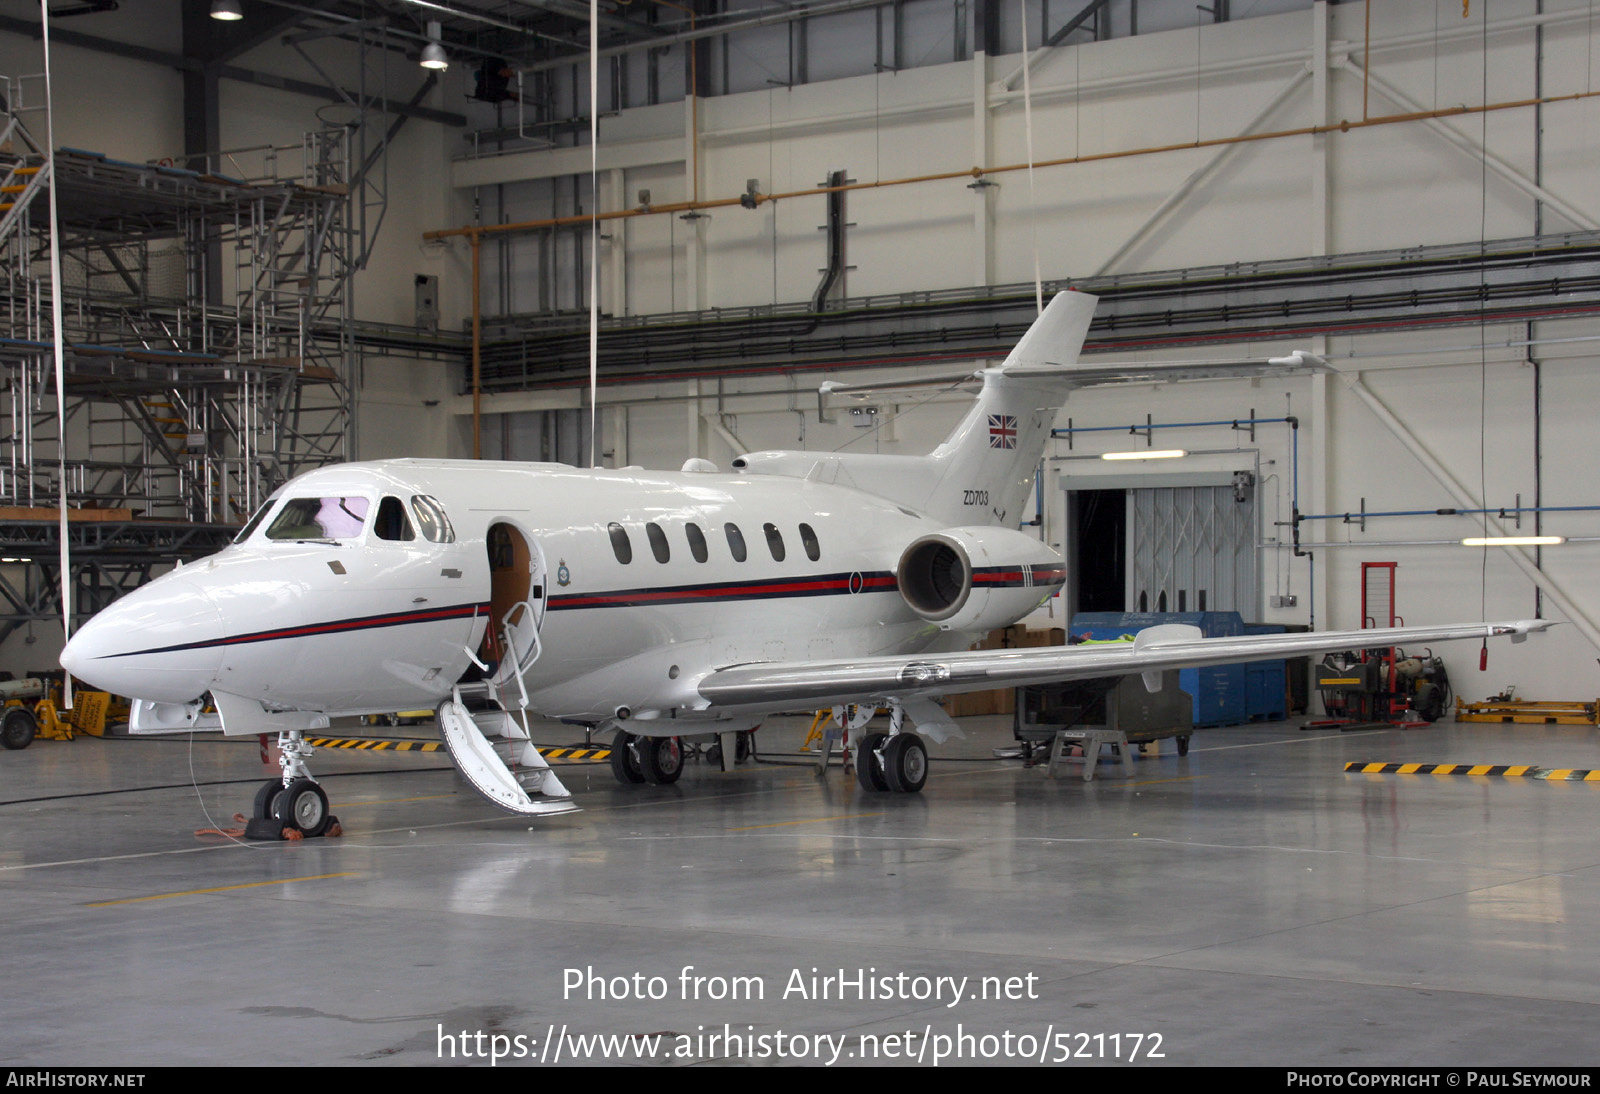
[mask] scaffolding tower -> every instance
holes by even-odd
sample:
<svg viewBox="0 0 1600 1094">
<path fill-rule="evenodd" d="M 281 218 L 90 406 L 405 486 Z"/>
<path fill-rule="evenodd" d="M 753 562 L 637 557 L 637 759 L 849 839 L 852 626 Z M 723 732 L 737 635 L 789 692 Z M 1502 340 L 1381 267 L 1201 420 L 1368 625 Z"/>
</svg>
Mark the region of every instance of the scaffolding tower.
<svg viewBox="0 0 1600 1094">
<path fill-rule="evenodd" d="M 214 172 L 117 161 L 98 153 L 60 147 L 52 161 L 24 126 L 21 80 L 0 78 L 0 378 L 0 551 L 27 572 L 0 571 L 0 640 L 21 624 L 56 615 L 60 605 L 51 571 L 60 545 L 56 507 L 65 495 L 78 619 L 89 616 L 160 565 L 216 551 L 277 486 L 298 473 L 350 457 L 353 439 L 351 282 L 366 242 L 351 215 L 350 129 L 311 132 L 298 146 L 264 146 L 207 160 Z M 66 417 L 56 415 L 51 306 L 49 195 L 57 197 L 65 355 Z"/>
</svg>

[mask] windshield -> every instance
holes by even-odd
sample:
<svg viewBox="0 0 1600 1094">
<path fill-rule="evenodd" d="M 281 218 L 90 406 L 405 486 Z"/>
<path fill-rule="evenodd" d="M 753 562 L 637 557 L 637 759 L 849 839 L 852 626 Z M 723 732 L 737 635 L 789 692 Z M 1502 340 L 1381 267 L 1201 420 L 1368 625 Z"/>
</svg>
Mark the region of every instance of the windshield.
<svg viewBox="0 0 1600 1094">
<path fill-rule="evenodd" d="M 270 499 L 259 507 L 249 521 L 234 538 L 232 542 L 236 544 L 242 543 L 252 535 L 273 507 L 276 499 Z"/>
<path fill-rule="evenodd" d="M 333 540 L 353 538 L 360 535 L 370 504 L 366 497 L 339 497 L 290 498 L 267 528 L 267 538 L 273 540 Z"/>
</svg>

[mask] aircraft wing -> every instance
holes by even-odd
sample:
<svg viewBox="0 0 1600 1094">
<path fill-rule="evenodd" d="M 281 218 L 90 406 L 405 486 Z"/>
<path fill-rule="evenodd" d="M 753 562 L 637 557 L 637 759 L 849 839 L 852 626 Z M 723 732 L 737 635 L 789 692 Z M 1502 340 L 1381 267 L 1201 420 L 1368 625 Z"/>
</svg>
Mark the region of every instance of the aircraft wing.
<svg viewBox="0 0 1600 1094">
<path fill-rule="evenodd" d="M 943 654 L 874 656 L 847 661 L 749 663 L 715 670 L 699 682 L 700 695 L 715 706 L 813 707 L 883 698 L 915 698 L 1008 687 L 1318 654 L 1327 652 L 1508 636 L 1516 643 L 1554 624 L 1543 619 L 1510 622 L 1457 624 L 1294 634 L 1276 634 L 1204 639 L 1196 626 L 1169 624 L 1144 629 L 1129 643 L 966 651 Z"/>
</svg>

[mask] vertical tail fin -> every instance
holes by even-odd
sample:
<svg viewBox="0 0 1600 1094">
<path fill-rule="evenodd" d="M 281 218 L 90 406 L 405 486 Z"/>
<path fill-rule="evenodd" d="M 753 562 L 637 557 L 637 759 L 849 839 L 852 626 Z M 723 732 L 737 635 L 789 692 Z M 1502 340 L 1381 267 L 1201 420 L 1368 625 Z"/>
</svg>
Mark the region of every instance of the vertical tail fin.
<svg viewBox="0 0 1600 1094">
<path fill-rule="evenodd" d="M 934 509 L 959 524 L 1016 524 L 1058 411 L 1072 387 L 1068 382 L 1093 318 L 1097 297 L 1069 290 L 1054 297 L 1012 350 L 1001 367 L 985 371 L 983 387 L 971 411 L 930 457 L 939 483 L 931 493 Z"/>
</svg>

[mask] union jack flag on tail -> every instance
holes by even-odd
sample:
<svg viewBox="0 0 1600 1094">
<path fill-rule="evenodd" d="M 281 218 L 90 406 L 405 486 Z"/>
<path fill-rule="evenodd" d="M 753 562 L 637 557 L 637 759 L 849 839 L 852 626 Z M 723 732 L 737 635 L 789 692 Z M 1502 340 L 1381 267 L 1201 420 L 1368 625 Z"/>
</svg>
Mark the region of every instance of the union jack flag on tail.
<svg viewBox="0 0 1600 1094">
<path fill-rule="evenodd" d="M 1012 415 L 988 415 L 989 431 L 989 444 L 991 448 L 1002 449 L 1015 449 L 1017 442 L 1017 417 Z"/>
</svg>

